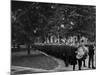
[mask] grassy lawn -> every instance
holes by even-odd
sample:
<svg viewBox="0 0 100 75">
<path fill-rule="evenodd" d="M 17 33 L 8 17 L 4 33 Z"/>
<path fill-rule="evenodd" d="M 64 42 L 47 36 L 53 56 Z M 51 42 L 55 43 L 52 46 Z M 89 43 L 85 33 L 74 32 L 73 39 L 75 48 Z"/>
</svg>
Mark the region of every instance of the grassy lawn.
<svg viewBox="0 0 100 75">
<path fill-rule="evenodd" d="M 38 50 L 44 52 L 49 55 L 53 56 L 59 59 L 61 59 L 65 62 L 63 63 L 66 64 L 66 68 L 68 68 L 69 63 L 70 64 L 69 60 L 72 55 L 73 57 L 73 52 L 75 49 L 76 48 L 64 45 L 58 46 L 60 45 L 42 45 L 44 46 L 40 45 L 35 45 L 34 48 L 35 49 L 31 49 L 31 55 L 28 55 L 27 53 L 27 49 L 19 49 L 13 50 L 12 54 L 15 53 L 15 55 L 12 55 L 12 61 L 11 59 L 12 63 L 12 66 L 17 66 L 26 67 L 35 68 L 48 70 L 52 70 L 56 68 L 57 66 L 58 68 L 58 62 L 52 58 L 47 56 L 44 56 L 46 55 L 39 53 L 41 54 L 34 54 L 37 53 L 33 50 L 36 49 L 34 50 Z M 27 73 L 25 72 L 30 73 L 28 72 L 32 73 L 34 71 L 29 72 L 31 71 L 21 71 L 21 73 Z M 20 72 L 19 70 L 18 73 Z M 32 52 L 33 51 L 33 54 Z"/>
<path fill-rule="evenodd" d="M 19 66 L 24 67 L 37 68 L 42 69 L 49 70 L 53 69 L 58 66 L 57 60 L 56 62 L 53 58 L 43 55 L 44 54 L 40 54 L 38 55 L 27 55 L 17 56 L 13 56 L 11 60 L 13 66 Z"/>
</svg>

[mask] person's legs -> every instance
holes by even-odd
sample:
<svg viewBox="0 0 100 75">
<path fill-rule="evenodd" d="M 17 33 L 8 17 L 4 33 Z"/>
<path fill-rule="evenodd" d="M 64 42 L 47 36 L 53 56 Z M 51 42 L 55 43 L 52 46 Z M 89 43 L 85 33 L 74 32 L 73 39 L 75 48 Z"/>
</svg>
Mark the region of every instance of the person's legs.
<svg viewBox="0 0 100 75">
<path fill-rule="evenodd" d="M 83 66 L 86 67 L 85 60 L 84 58 L 83 62 Z"/>
<path fill-rule="evenodd" d="M 79 58 L 78 63 L 79 70 L 81 70 L 82 64 L 82 60 L 80 59 Z"/>
<path fill-rule="evenodd" d="M 93 55 L 91 61 L 92 59 L 92 68 L 94 69 L 95 68 L 94 65 L 94 57 Z"/>
<path fill-rule="evenodd" d="M 75 65 L 73 65 L 73 72 L 75 69 Z"/>
<path fill-rule="evenodd" d="M 88 67 L 89 69 L 90 67 L 91 63 L 90 65 L 91 61 L 91 56 L 89 56 Z"/>
</svg>

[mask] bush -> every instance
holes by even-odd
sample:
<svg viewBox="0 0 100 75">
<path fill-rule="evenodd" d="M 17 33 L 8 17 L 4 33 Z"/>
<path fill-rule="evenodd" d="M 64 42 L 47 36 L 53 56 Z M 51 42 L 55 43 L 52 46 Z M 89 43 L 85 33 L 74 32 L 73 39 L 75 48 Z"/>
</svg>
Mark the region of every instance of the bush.
<svg viewBox="0 0 100 75">
<path fill-rule="evenodd" d="M 46 53 L 57 58 L 59 58 L 63 60 L 64 60 L 64 61 L 66 65 L 67 66 L 70 62 L 70 60 L 73 56 L 74 52 L 76 48 L 74 47 L 69 46 L 65 45 L 42 45 L 44 46 L 40 45 L 35 45 L 34 47 L 37 49 Z"/>
</svg>

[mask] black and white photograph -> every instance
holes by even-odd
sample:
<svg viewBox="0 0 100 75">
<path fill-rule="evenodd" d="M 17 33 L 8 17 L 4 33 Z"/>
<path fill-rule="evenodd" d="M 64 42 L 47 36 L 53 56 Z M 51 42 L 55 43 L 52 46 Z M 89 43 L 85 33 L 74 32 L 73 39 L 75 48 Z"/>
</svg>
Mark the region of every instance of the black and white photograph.
<svg viewBox="0 0 100 75">
<path fill-rule="evenodd" d="M 47 2 L 27 1 L 23 1 L 11 0 L 11 69 L 11 75 L 17 75 L 41 73 L 59 72 L 76 71 L 91 70 L 95 70 L 96 68 L 96 6 L 94 5 L 85 5 L 77 4 L 53 3 Z"/>
</svg>

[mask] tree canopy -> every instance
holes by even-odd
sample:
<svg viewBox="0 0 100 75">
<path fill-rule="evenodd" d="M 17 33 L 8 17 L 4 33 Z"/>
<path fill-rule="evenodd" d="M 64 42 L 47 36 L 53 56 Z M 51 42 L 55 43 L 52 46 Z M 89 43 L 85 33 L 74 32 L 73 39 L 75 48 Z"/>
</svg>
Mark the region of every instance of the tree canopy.
<svg viewBox="0 0 100 75">
<path fill-rule="evenodd" d="M 86 37 L 94 39 L 96 35 L 95 36 L 96 23 L 95 25 L 96 19 L 95 20 L 96 14 L 96 8 L 95 6 L 77 5 L 59 4 L 51 3 L 27 2 L 16 1 L 12 1 L 11 17 L 12 21 L 11 25 L 12 31 L 12 40 L 16 40 L 16 42 L 23 43 L 32 43 L 36 37 L 42 37 L 40 38 L 44 39 L 50 35 L 58 35 L 59 33 L 59 36 L 69 36 L 70 34 L 74 35 L 78 34 L 86 36 Z"/>
</svg>

